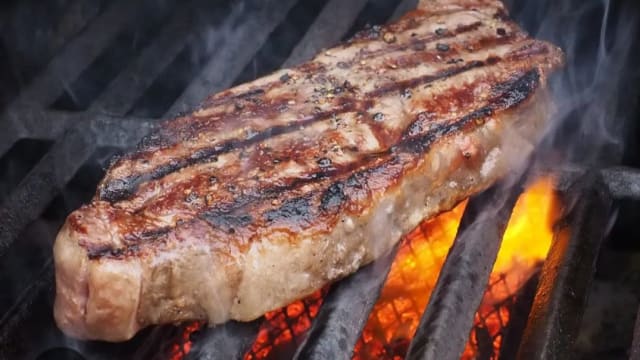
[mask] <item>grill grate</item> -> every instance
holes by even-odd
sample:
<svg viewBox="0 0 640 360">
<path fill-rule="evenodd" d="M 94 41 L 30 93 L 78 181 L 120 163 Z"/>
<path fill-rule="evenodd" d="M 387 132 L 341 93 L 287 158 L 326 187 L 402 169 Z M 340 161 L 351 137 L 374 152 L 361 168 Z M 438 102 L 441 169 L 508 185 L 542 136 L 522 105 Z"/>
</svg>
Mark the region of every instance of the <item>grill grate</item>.
<svg viewBox="0 0 640 360">
<path fill-rule="evenodd" d="M 89 12 L 86 26 L 63 46 L 60 51 L 0 114 L 0 158 L 12 157 L 26 140 L 44 143 L 33 159 L 25 159 L 31 166 L 16 173 L 16 180 L 0 186 L 0 279 L 10 290 L 0 297 L 0 357 L 35 357 L 49 349 L 72 348 L 93 359 L 130 358 L 162 358 L 176 350 L 164 348 L 183 335 L 183 328 L 159 327 L 145 330 L 133 340 L 123 344 L 85 343 L 66 338 L 56 329 L 51 316 L 53 293 L 53 270 L 50 245 L 67 212 L 88 200 L 109 156 L 135 145 L 136 141 L 154 128 L 159 120 L 193 108 L 208 94 L 285 66 L 295 65 L 351 34 L 366 23 L 378 23 L 393 19 L 415 6 L 417 0 L 315 0 L 310 3 L 291 0 L 250 0 L 234 2 L 163 1 L 161 6 L 150 0 L 108 2 L 98 13 Z M 544 334 L 575 331 L 570 315 L 580 313 L 591 270 L 582 268 L 576 259 L 595 259 L 604 226 L 584 219 L 606 218 L 610 192 L 617 197 L 640 198 L 640 171 L 612 168 L 581 182 L 579 187 L 567 186 L 568 195 L 589 191 L 589 199 L 567 216 L 567 230 L 572 223 L 585 230 L 571 235 L 553 251 L 553 262 L 545 263 L 539 281 L 552 290 L 548 299 L 539 291 L 534 300 L 542 314 L 532 313 L 520 353 L 525 355 L 533 347 L 552 343 Z M 396 251 L 333 286 L 315 316 L 314 303 L 303 303 L 311 329 L 299 345 L 295 359 L 349 359 L 386 278 Z M 416 339 L 433 347 L 447 344 L 447 359 L 462 351 L 501 238 L 494 229 L 509 217 L 511 205 L 504 208 L 498 220 L 487 225 L 491 234 L 475 240 L 476 250 L 487 253 L 467 271 L 478 275 L 471 288 L 438 284 L 433 299 L 464 297 L 463 312 L 438 320 L 445 312 L 432 302 L 424 318 Z M 259 333 L 259 321 L 244 324 L 232 322 L 213 329 L 204 329 L 193 334 L 193 353 L 199 353 L 198 347 L 218 350 L 207 358 L 231 359 L 241 357 Z M 493 333 L 476 327 L 470 340 L 476 350 L 483 348 L 483 339 L 519 338 L 525 328 L 523 324 Z M 500 313 L 501 306 L 530 308 L 517 297 L 508 299 L 481 315 L 490 318 Z M 499 187 L 476 198 L 464 218 L 474 217 L 473 204 L 486 206 Z M 459 279 L 465 276 L 455 264 L 444 265 L 442 279 Z M 458 246 L 453 248 L 458 260 L 468 256 L 475 248 Z M 531 353 L 531 359 L 566 349 L 567 343 L 559 347 L 547 346 L 547 353 Z M 409 358 L 424 358 L 424 349 L 414 346 Z M 16 264 L 6 259 L 24 259 L 26 253 L 33 264 Z M 577 179 L 576 173 L 569 171 L 568 179 Z M 562 274 L 552 271 L 556 265 L 563 269 Z M 599 208 L 599 214 L 591 214 L 590 208 Z M 559 320 L 571 326 L 556 327 Z M 51 349 L 48 357 L 61 355 Z M 529 291 L 533 293 L 537 287 L 534 282 Z M 508 351 L 515 355 L 518 345 Z M 568 298 L 578 301 L 567 305 Z M 437 324 L 434 329 L 423 324 Z"/>
</svg>

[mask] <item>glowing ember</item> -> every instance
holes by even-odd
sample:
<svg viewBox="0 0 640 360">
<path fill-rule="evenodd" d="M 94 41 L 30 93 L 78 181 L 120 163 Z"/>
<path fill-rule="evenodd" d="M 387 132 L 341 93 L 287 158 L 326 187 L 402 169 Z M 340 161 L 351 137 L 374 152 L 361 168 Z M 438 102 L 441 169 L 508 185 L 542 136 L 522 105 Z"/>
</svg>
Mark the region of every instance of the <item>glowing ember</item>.
<svg viewBox="0 0 640 360">
<path fill-rule="evenodd" d="M 426 222 L 404 239 L 379 298 L 370 316 L 354 352 L 353 359 L 400 359 L 404 357 L 435 284 L 449 248 L 452 244 L 464 207 L 462 203 L 453 210 Z M 533 183 L 519 199 L 512 213 L 491 277 L 488 288 L 478 312 L 472 333 L 462 359 L 473 359 L 481 352 L 486 355 L 485 345 L 488 344 L 490 354 L 498 354 L 502 341 L 502 331 L 509 323 L 509 310 L 515 299 L 515 294 L 536 270 L 537 264 L 545 258 L 552 239 L 552 222 L 556 214 L 556 204 L 553 191 L 553 179 L 545 178 Z"/>
<path fill-rule="evenodd" d="M 265 314 L 265 320 L 260 328 L 256 339 L 250 350 L 245 356 L 245 360 L 277 358 L 280 352 L 287 352 L 287 348 L 292 346 L 297 347 L 303 338 L 304 335 L 311 326 L 312 321 L 316 316 L 328 289 L 328 287 L 321 290 L 302 300 L 297 301 L 284 308 Z"/>
<path fill-rule="evenodd" d="M 401 246 L 391 268 L 379 298 L 373 309 L 354 352 L 354 359 L 393 359 L 397 356 L 402 358 L 406 351 L 419 323 L 423 310 L 426 306 L 429 296 L 435 285 L 440 269 L 453 242 L 466 202 L 463 202 L 451 211 L 444 213 L 433 219 L 424 222 L 402 240 Z"/>
<path fill-rule="evenodd" d="M 185 328 L 181 338 L 179 342 L 172 345 L 171 351 L 170 360 L 182 360 L 191 350 L 192 345 L 191 336 L 193 333 L 201 329 L 204 323 L 200 322 L 195 322 L 188 324 Z"/>
</svg>

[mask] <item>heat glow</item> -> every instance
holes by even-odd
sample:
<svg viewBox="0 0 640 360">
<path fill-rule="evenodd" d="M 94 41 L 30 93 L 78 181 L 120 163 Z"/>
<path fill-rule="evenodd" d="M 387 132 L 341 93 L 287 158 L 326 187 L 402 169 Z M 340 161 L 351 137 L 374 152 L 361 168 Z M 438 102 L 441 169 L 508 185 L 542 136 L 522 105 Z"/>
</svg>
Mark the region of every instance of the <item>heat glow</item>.
<svg viewBox="0 0 640 360">
<path fill-rule="evenodd" d="M 369 318 L 355 349 L 353 359 L 403 359 L 437 280 L 442 265 L 453 242 L 466 202 L 463 202 L 450 211 L 424 222 L 404 239 L 379 298 Z M 558 215 L 558 206 L 553 189 L 553 179 L 549 177 L 539 179 L 530 185 L 517 201 L 508 224 L 482 303 L 475 318 L 475 324 L 461 359 L 475 359 L 480 350 L 492 352 L 488 358 L 497 358 L 502 340 L 502 331 L 509 323 L 509 308 L 515 295 L 545 259 L 553 237 L 552 225 Z M 482 344 L 490 342 L 491 349 L 485 349 Z"/>
<path fill-rule="evenodd" d="M 404 237 L 381 292 L 354 351 L 353 360 L 382 359 L 403 359 L 434 287 L 447 254 L 453 242 L 466 204 L 465 200 L 451 210 L 422 223 L 413 231 Z M 497 359 L 501 348 L 504 332 L 509 323 L 511 309 L 523 285 L 537 272 L 549 249 L 553 238 L 553 225 L 559 214 L 559 204 L 553 189 L 554 178 L 544 177 L 530 184 L 517 201 L 509 222 L 481 304 L 476 315 L 467 345 L 461 358 L 465 360 L 478 358 Z M 324 288 L 305 299 L 297 301 L 281 309 L 267 314 L 252 347 L 245 356 L 245 360 L 264 359 L 275 359 L 299 345 L 318 312 L 328 288 Z M 195 325 L 187 328 L 182 345 L 175 345 L 173 360 L 178 360 L 188 352 L 191 345 L 188 337 L 201 326 Z"/>
</svg>

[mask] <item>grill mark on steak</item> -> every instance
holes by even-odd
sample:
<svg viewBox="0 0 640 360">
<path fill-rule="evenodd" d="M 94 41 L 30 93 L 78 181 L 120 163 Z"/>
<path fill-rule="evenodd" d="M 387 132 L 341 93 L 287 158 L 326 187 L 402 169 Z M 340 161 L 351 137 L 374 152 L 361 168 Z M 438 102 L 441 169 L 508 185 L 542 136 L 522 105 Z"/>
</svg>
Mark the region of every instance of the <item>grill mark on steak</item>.
<svg viewBox="0 0 640 360">
<path fill-rule="evenodd" d="M 458 35 L 477 30 L 484 24 L 480 21 L 465 25 L 459 25 L 453 30 L 423 38 L 410 39 L 409 43 L 390 44 L 383 48 L 375 51 L 367 51 L 363 48 L 350 62 L 352 63 L 378 56 L 387 55 L 396 51 L 402 51 L 412 49 L 419 45 L 426 45 L 434 41 L 450 38 L 454 38 Z M 176 138 L 176 128 L 171 131 L 160 131 L 143 138 L 137 151 L 127 155 L 122 159 L 138 159 L 148 153 L 155 150 L 168 147 L 182 141 L 187 140 L 198 134 L 201 128 L 191 122 L 187 131 L 191 136 Z M 258 105 L 263 105 L 260 95 L 264 95 L 270 90 L 281 84 L 281 79 L 266 83 L 258 88 L 252 88 L 240 93 L 234 93 L 229 90 L 226 95 L 214 97 L 205 101 L 202 107 L 210 107 L 222 106 L 231 102 L 243 99 L 252 99 Z M 324 63 L 308 62 L 292 69 L 294 71 L 300 71 L 302 76 L 326 73 L 327 70 Z M 511 39 L 511 35 L 523 35 L 516 31 L 503 38 L 491 38 L 477 40 L 470 44 L 475 50 L 484 50 L 481 44 L 491 45 L 493 40 L 493 45 L 504 43 Z M 437 55 L 437 51 L 424 52 L 425 55 L 433 54 L 434 59 Z M 411 67 L 419 65 L 419 63 L 406 63 Z M 174 124 L 167 124 L 168 128 Z M 405 64 L 404 69 L 409 68 Z"/>
<path fill-rule="evenodd" d="M 249 139 L 242 140 L 235 138 L 216 145 L 198 150 L 186 158 L 178 158 L 167 164 L 162 165 L 148 172 L 111 180 L 101 186 L 98 193 L 99 199 L 113 203 L 130 198 L 141 184 L 148 181 L 157 180 L 171 173 L 192 165 L 211 161 L 221 154 L 227 153 L 237 148 L 244 147 L 263 141 L 272 137 L 296 131 L 300 127 L 341 114 L 358 110 L 365 110 L 371 106 L 375 99 L 394 91 L 411 88 L 446 79 L 473 69 L 488 65 L 494 65 L 501 59 L 491 56 L 483 61 L 473 61 L 461 66 L 453 66 L 445 69 L 435 74 L 428 75 L 389 84 L 372 91 L 363 96 L 364 100 L 360 100 L 352 98 L 344 98 L 338 108 L 320 112 L 289 123 L 284 125 L 277 125 L 257 133 Z"/>
<path fill-rule="evenodd" d="M 409 133 L 409 126 L 397 145 L 375 156 L 363 157 L 356 163 L 351 163 L 346 166 L 320 170 L 305 179 L 300 179 L 285 186 L 276 186 L 269 189 L 258 189 L 254 196 L 240 196 L 234 199 L 234 203 L 221 208 L 204 210 L 195 218 L 176 225 L 180 226 L 199 219 L 204 219 L 211 227 L 232 233 L 239 227 L 254 225 L 259 220 L 270 222 L 285 221 L 293 227 L 303 226 L 312 222 L 314 214 L 325 217 L 335 216 L 354 197 L 354 193 L 364 188 L 370 188 L 369 180 L 379 176 L 386 176 L 397 181 L 402 172 L 416 165 L 419 160 L 414 154 L 426 152 L 437 141 L 457 133 L 462 133 L 483 124 L 486 119 L 499 112 L 514 108 L 527 100 L 540 84 L 540 73 L 536 68 L 525 72 L 511 80 L 495 85 L 493 89 L 495 95 L 483 106 L 449 123 L 441 124 L 418 135 Z M 170 227 L 163 227 L 157 230 L 148 230 L 145 237 L 130 237 L 131 240 L 138 239 L 145 240 L 141 243 L 127 243 L 123 248 L 115 249 L 99 245 L 81 244 L 86 247 L 91 259 L 105 258 L 120 259 L 135 254 L 140 250 L 140 246 L 172 231 Z M 251 206 L 259 206 L 276 197 L 283 198 L 300 186 L 321 179 L 326 180 L 310 193 L 302 197 L 293 196 L 283 201 L 281 207 L 264 210 L 260 217 L 252 217 L 246 214 L 253 213 Z M 389 187 L 395 181 L 381 181 Z M 313 211 L 313 205 L 317 201 L 318 211 Z"/>
</svg>

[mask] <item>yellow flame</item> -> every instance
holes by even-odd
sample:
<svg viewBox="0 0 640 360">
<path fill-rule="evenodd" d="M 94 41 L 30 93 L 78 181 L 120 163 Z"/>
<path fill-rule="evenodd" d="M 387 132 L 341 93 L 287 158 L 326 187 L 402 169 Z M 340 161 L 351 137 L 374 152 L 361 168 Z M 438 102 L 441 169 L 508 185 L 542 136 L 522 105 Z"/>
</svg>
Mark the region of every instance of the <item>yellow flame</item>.
<svg viewBox="0 0 640 360">
<path fill-rule="evenodd" d="M 538 264 L 545 259 L 553 239 L 553 224 L 557 219 L 559 208 L 554 189 L 554 179 L 550 176 L 539 179 L 527 187 L 526 191 L 520 196 L 513 210 L 488 283 L 494 285 L 486 291 L 476 316 L 474 326 L 482 326 L 493 339 L 493 354 L 488 358 L 493 359 L 498 357 L 502 343 L 502 336 L 501 331 L 510 319 L 509 308 L 503 305 L 502 301 L 511 296 L 515 295 L 536 270 Z M 468 360 L 477 358 L 477 340 L 476 335 L 473 330 L 461 359 Z"/>
<path fill-rule="evenodd" d="M 530 185 L 517 201 L 508 224 L 498 256 L 493 268 L 493 272 L 506 272 L 516 263 L 525 266 L 532 266 L 546 258 L 553 236 L 553 223 L 557 215 L 554 188 L 554 180 L 551 176 L 539 179 Z"/>
<path fill-rule="evenodd" d="M 403 357 L 410 340 L 413 336 L 437 280 L 442 265 L 453 242 L 466 202 L 462 202 L 455 208 L 421 224 L 418 228 L 404 238 L 379 298 L 369 318 L 354 352 L 354 359 L 393 359 L 397 357 Z M 518 200 L 511 215 L 491 276 L 490 283 L 495 283 L 498 278 L 504 282 L 486 293 L 479 311 L 488 310 L 499 301 L 515 294 L 529 278 L 539 263 L 545 259 L 553 237 L 552 224 L 557 214 L 557 204 L 553 188 L 554 178 L 544 177 L 530 184 Z M 501 309 L 499 313 L 502 320 L 491 326 L 490 332 L 495 333 L 500 330 L 500 325 L 509 319 L 508 309 Z M 462 359 L 472 359 L 475 355 L 474 347 L 468 344 Z M 499 348 L 502 338 L 495 338 L 494 347 Z"/>
</svg>

